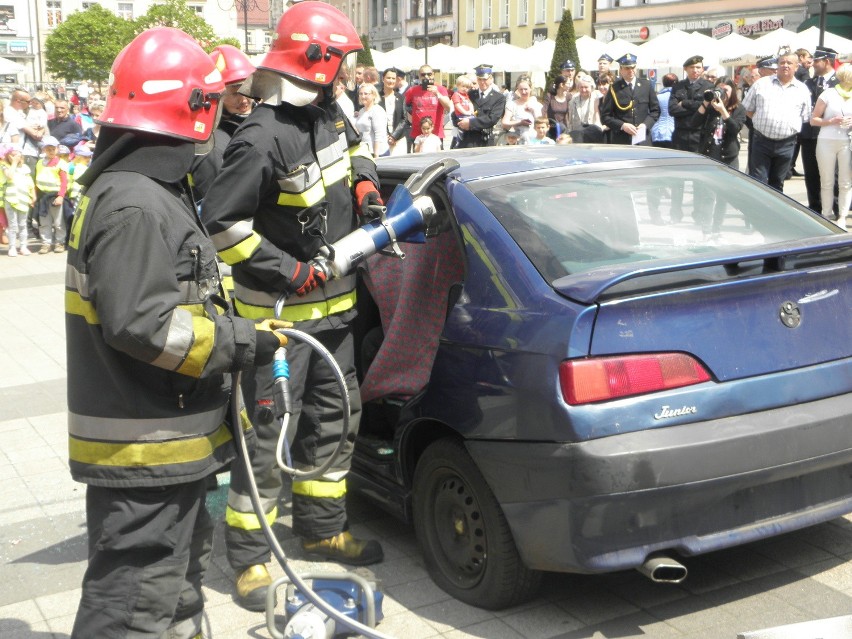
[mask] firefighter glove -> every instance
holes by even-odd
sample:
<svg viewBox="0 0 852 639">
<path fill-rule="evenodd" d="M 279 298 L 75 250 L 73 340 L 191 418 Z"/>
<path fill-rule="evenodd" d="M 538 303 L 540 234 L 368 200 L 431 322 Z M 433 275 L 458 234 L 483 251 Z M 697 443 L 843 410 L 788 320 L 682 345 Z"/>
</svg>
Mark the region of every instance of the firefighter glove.
<svg viewBox="0 0 852 639">
<path fill-rule="evenodd" d="M 264 319 L 255 324 L 256 331 L 255 364 L 260 365 L 269 364 L 272 360 L 275 352 L 278 348 L 286 346 L 288 342 L 288 338 L 283 334 L 275 331 L 282 328 L 291 328 L 294 324 L 282 320 L 272 319 Z"/>
<path fill-rule="evenodd" d="M 302 262 L 297 262 L 296 268 L 291 278 L 290 285 L 290 291 L 299 296 L 304 296 L 315 289 L 326 281 L 326 275 L 322 270 L 316 269 L 313 265 Z"/>
<path fill-rule="evenodd" d="M 368 180 L 363 180 L 356 185 L 355 190 L 355 194 L 357 205 L 357 211 L 360 216 L 369 220 L 380 217 L 384 209 L 384 204 L 378 191 L 373 183 Z"/>
</svg>

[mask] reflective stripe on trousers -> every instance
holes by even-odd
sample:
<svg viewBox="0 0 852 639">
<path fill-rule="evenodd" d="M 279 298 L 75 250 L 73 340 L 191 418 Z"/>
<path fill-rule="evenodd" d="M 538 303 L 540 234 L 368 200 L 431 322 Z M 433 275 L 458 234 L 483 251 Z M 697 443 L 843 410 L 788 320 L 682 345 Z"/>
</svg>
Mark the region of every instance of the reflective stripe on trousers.
<svg viewBox="0 0 852 639">
<path fill-rule="evenodd" d="M 294 414 L 290 416 L 291 424 L 298 424 L 297 436 L 292 448 L 293 461 L 300 468 L 321 466 L 336 447 L 342 427 L 342 401 L 339 389 L 327 364 L 305 343 L 288 344 L 288 359 L 291 374 L 290 383 Z M 298 482 L 293 491 L 293 532 L 299 536 L 315 539 L 332 537 L 346 528 L 345 493 L 345 473 L 350 468 L 352 445 L 345 448 L 336 465 L 320 481 Z M 271 411 L 264 402 L 272 399 L 271 365 L 243 375 L 243 391 L 246 405 L 258 436 L 258 446 L 252 461 L 252 467 L 269 520 L 275 509 L 283 478 L 274 458 L 280 425 L 273 422 Z M 232 466 L 225 539 L 229 561 L 235 572 L 269 560 L 269 548 L 261 530 L 251 528 L 258 521 L 249 507 L 247 482 L 243 465 L 236 461 Z M 314 335 L 334 356 L 345 375 L 351 401 L 350 442 L 357 430 L 360 418 L 361 404 L 355 374 L 352 330 L 347 327 Z M 323 484 L 326 490 L 320 490 L 316 484 Z"/>
</svg>

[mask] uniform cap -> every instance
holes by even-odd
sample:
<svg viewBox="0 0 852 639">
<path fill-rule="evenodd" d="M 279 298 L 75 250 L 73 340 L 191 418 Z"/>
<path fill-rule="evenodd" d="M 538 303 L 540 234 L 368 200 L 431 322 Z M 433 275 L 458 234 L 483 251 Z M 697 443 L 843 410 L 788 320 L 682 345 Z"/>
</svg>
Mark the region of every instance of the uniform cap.
<svg viewBox="0 0 852 639">
<path fill-rule="evenodd" d="M 576 68 L 574 63 L 572 60 L 568 59 L 561 65 L 560 69 L 563 70 L 573 70 Z"/>
<path fill-rule="evenodd" d="M 813 58 L 815 60 L 827 59 L 833 62 L 837 55 L 837 51 L 829 47 L 817 46 L 814 53 Z"/>
<path fill-rule="evenodd" d="M 768 69 L 777 69 L 777 61 L 775 57 L 769 56 L 757 60 L 756 65 L 757 68 Z"/>
<path fill-rule="evenodd" d="M 490 75 L 493 73 L 493 67 L 489 64 L 480 64 L 474 68 L 476 76 L 480 77 Z"/>
<path fill-rule="evenodd" d="M 617 59 L 618 64 L 623 67 L 635 67 L 637 63 L 637 57 L 631 53 L 627 53 Z"/>
<path fill-rule="evenodd" d="M 693 66 L 699 64 L 703 64 L 703 57 L 699 55 L 694 55 L 685 60 L 682 67 L 688 67 Z"/>
<path fill-rule="evenodd" d="M 609 55 L 605 53 L 603 53 L 598 59 L 599 63 L 601 61 L 605 61 L 609 63 L 613 62 L 613 58 Z"/>
</svg>

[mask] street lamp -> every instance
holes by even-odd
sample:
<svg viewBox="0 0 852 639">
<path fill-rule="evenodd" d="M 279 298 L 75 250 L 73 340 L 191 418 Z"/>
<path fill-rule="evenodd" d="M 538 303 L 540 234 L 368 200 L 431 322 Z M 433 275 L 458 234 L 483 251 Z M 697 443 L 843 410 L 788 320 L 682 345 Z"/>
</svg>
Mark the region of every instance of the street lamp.
<svg viewBox="0 0 852 639">
<path fill-rule="evenodd" d="M 429 11 L 429 0 L 423 0 L 424 12 L 424 64 L 428 65 L 429 32 L 429 25 L 428 21 Z"/>
</svg>

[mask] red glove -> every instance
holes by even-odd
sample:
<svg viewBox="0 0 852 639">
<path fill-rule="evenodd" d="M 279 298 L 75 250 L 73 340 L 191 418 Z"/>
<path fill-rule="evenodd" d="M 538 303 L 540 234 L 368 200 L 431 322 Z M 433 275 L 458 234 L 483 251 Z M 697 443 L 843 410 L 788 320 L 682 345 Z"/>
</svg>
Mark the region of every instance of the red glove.
<svg viewBox="0 0 852 639">
<path fill-rule="evenodd" d="M 384 205 L 380 195 L 375 186 L 370 180 L 363 180 L 355 185 L 355 196 L 357 207 L 356 211 L 359 215 L 368 219 L 373 219 L 381 215 L 379 208 Z"/>
<path fill-rule="evenodd" d="M 290 288 L 297 296 L 303 296 L 315 289 L 326 281 L 326 276 L 324 272 L 315 268 L 311 265 L 303 262 L 297 262 L 296 269 L 291 277 Z"/>
</svg>

